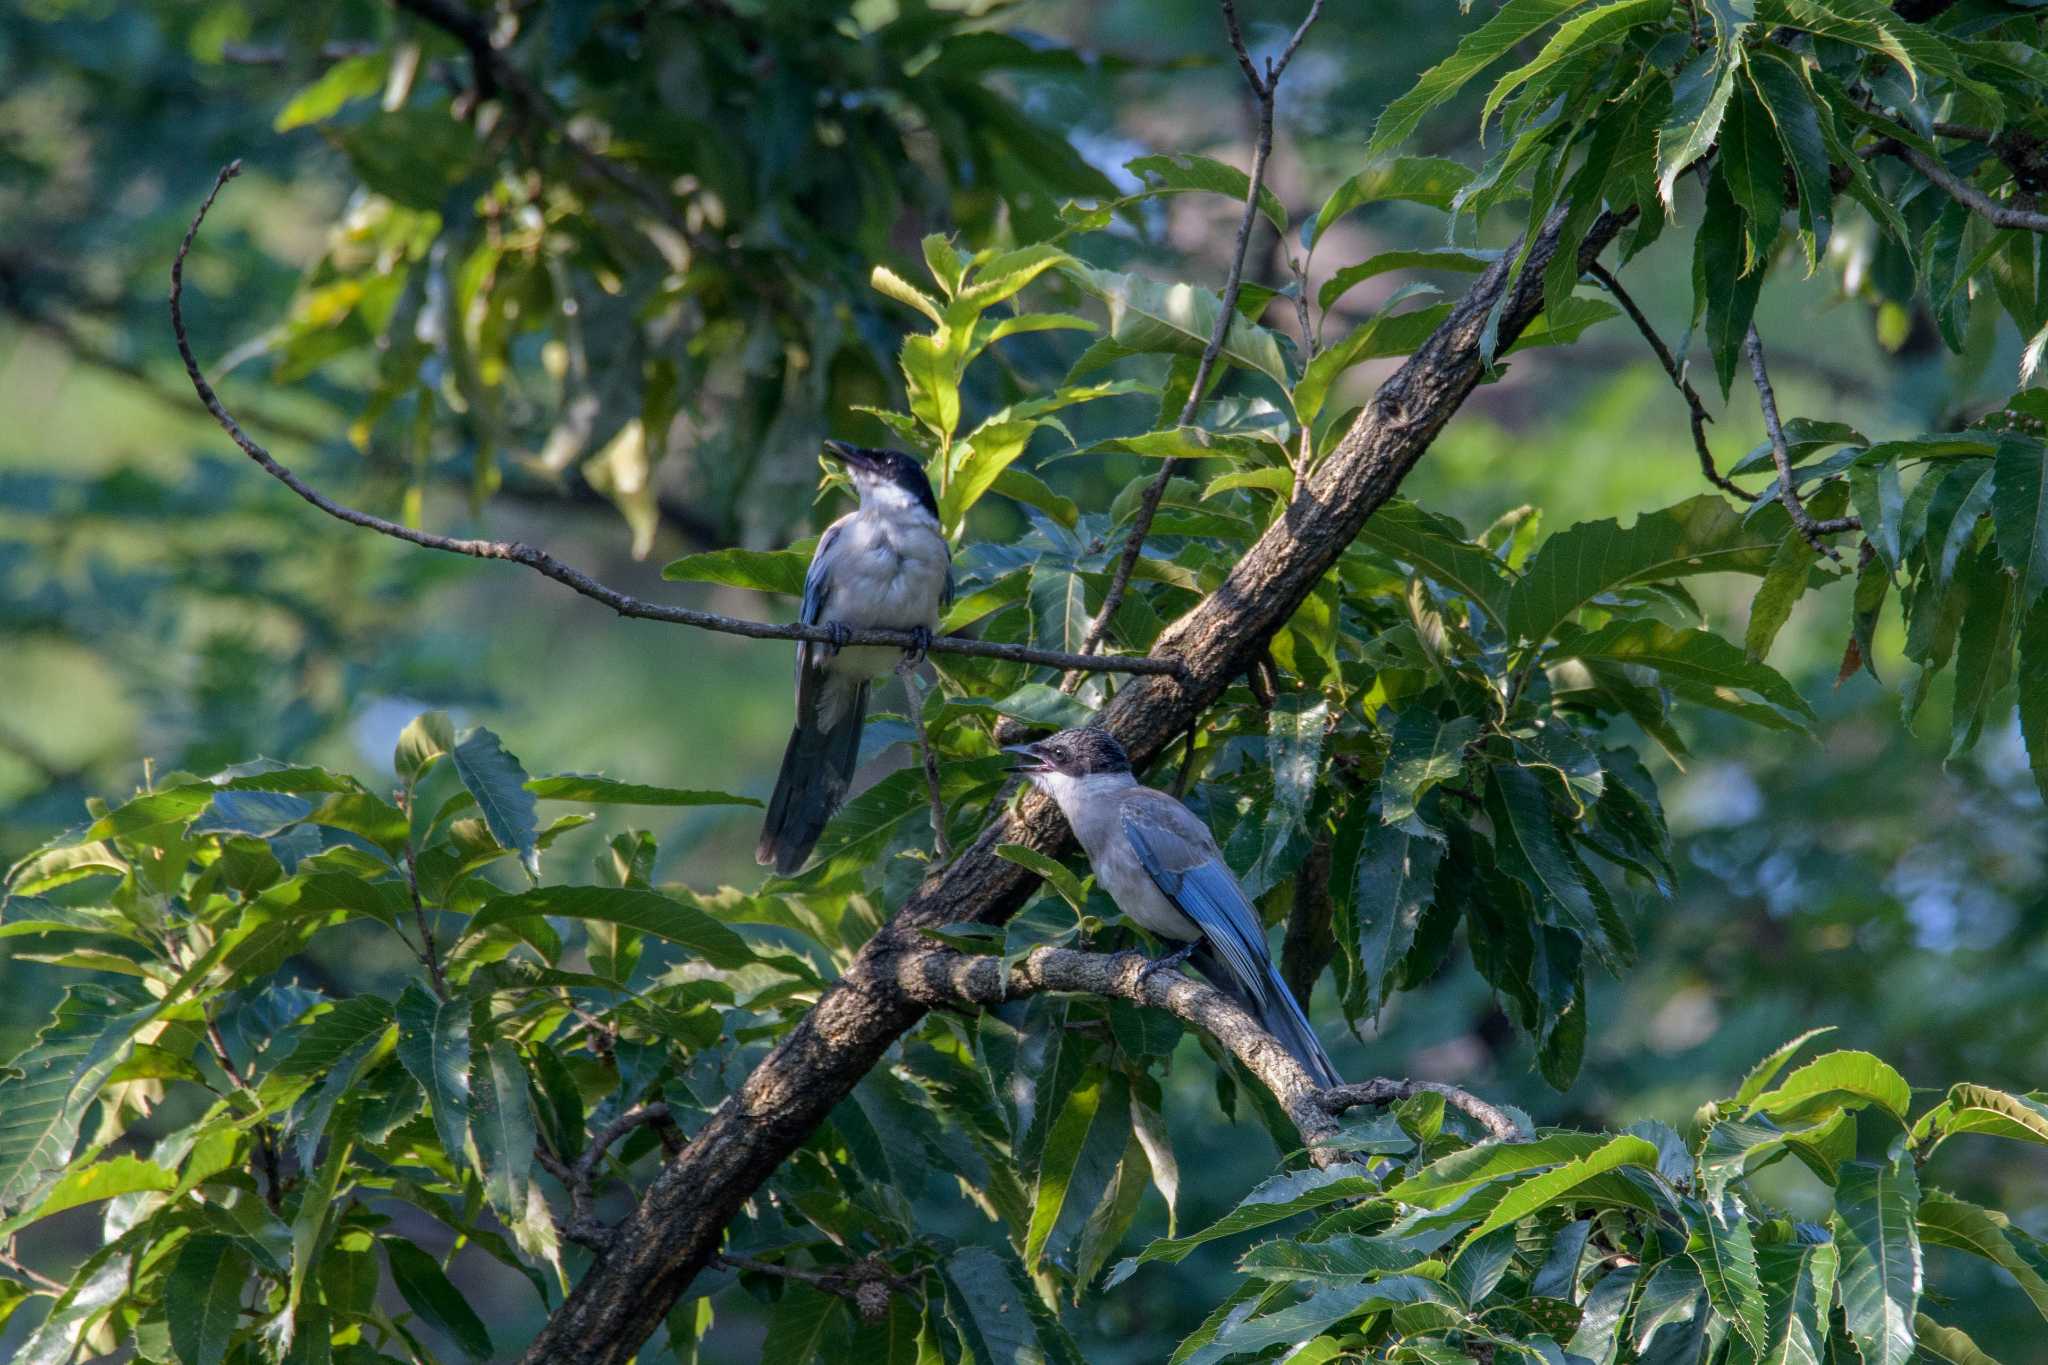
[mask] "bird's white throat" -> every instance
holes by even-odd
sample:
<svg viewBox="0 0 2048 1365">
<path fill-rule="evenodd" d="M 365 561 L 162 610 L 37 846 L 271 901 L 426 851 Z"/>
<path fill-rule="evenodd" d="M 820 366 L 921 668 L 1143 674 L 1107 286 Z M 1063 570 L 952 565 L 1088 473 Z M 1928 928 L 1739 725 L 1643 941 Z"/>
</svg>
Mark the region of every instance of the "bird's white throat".
<svg viewBox="0 0 2048 1365">
<path fill-rule="evenodd" d="M 1030 773 L 1032 783 L 1053 798 L 1071 824 L 1079 804 L 1093 797 L 1105 796 L 1136 785 L 1135 776 L 1130 772 L 1090 774 L 1078 777 L 1054 771 Z"/>
</svg>

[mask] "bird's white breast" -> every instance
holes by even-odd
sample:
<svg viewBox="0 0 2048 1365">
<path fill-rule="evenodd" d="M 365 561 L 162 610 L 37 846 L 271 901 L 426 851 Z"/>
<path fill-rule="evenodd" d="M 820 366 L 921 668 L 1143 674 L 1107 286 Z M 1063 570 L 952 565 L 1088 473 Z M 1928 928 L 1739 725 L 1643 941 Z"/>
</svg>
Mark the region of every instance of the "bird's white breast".
<svg viewBox="0 0 2048 1365">
<path fill-rule="evenodd" d="M 907 507 L 866 505 L 843 520 L 833 552 L 830 595 L 825 616 L 854 628 L 935 629 L 949 568 L 949 549 L 935 519 L 912 502 Z M 901 651 L 870 647 L 843 649 L 830 665 L 832 672 L 873 678 L 887 672 L 901 657 Z"/>
<path fill-rule="evenodd" d="M 1144 868 L 1122 827 L 1123 798 L 1140 789 L 1130 773 L 1101 774 L 1078 778 L 1056 773 L 1033 774 L 1033 780 L 1057 802 L 1088 856 L 1098 882 L 1129 918 L 1156 936 L 1183 942 L 1201 938 L 1201 930 L 1171 903 Z"/>
</svg>

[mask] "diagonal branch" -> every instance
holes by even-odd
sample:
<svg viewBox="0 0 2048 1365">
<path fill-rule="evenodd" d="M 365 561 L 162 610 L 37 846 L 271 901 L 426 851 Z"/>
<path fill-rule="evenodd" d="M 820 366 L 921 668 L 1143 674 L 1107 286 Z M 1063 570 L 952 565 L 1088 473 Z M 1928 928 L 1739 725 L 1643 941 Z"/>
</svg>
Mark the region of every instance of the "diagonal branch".
<svg viewBox="0 0 2048 1365">
<path fill-rule="evenodd" d="M 1745 339 L 1745 352 L 1749 360 L 1777 476 L 1777 498 L 1786 510 L 1794 526 L 1815 551 L 1839 562 L 1841 555 L 1821 537 L 1861 529 L 1861 520 L 1853 515 L 1817 521 L 1807 510 L 1795 489 L 1788 445 L 1782 429 L 1774 391 L 1768 373 L 1759 333 L 1752 322 Z"/>
<path fill-rule="evenodd" d="M 1177 425 L 1192 423 L 1237 311 L 1249 243 L 1260 211 L 1260 194 L 1273 139 L 1275 94 L 1286 69 L 1320 14 L 1325 0 L 1315 0 L 1278 59 L 1267 58 L 1264 76 L 1257 71 L 1243 38 L 1233 0 L 1221 0 L 1221 8 L 1232 49 L 1258 107 L 1258 120 L 1245 204 L 1235 239 L 1232 260 L 1221 296 L 1221 307 L 1200 358 Z M 1084 636 L 1081 653 L 1092 655 L 1100 644 L 1123 601 L 1137 560 L 1179 461 L 1167 459 L 1144 492 L 1101 605 Z M 1078 687 L 1082 675 L 1076 670 L 1063 680 L 1060 690 L 1071 693 Z"/>
<path fill-rule="evenodd" d="M 538 548 L 518 542 L 450 537 L 423 531 L 335 502 L 308 484 L 247 435 L 220 400 L 198 365 L 182 316 L 183 264 L 207 213 L 222 187 L 240 172 L 239 160 L 223 168 L 185 235 L 172 265 L 169 304 L 174 337 L 189 377 L 202 403 L 245 454 L 264 470 L 316 508 L 344 522 L 427 549 L 487 560 L 499 560 L 523 565 L 615 610 L 621 616 L 677 624 L 750 638 L 880 646 L 909 650 L 925 646 L 925 638 L 910 631 L 866 629 L 838 636 L 824 626 L 759 622 L 642 600 L 604 584 Z M 1099 657 L 950 636 L 927 642 L 932 651 L 1000 659 L 1062 669 L 1173 676 L 1180 672 L 1181 664 L 1167 657 Z"/>
<path fill-rule="evenodd" d="M 995 852 L 1000 844 L 1017 843 L 1053 855 L 1069 836 L 1055 806 L 1029 792 L 919 889 L 664 1169 L 620 1228 L 609 1254 L 586 1275 L 522 1356 L 525 1365 L 624 1365 L 720 1249 L 725 1229 L 764 1181 L 824 1123 L 832 1110 L 926 1012 L 897 982 L 897 961 L 931 946 L 920 929 L 954 922 L 1003 923 L 1020 908 L 1037 883 L 1033 874 Z M 1142 678 L 1120 689 L 1097 717 L 1143 766 L 1162 752 L 1247 668 L 1419 460 L 1482 378 L 1481 341 L 1489 316 L 1500 303 L 1496 350 L 1510 346 L 1540 309 L 1542 275 L 1557 249 L 1565 214 L 1560 209 L 1539 229 L 1524 272 L 1510 284 L 1511 252 L 1487 271 L 1451 314 L 1378 391 L 1331 453 L 1309 473 L 1289 510 L 1239 559 L 1222 585 L 1166 631 L 1158 648 L 1186 665 L 1179 676 Z M 1635 215 L 1632 210 L 1598 216 L 1577 249 L 1583 270 Z"/>
<path fill-rule="evenodd" d="M 1719 472 L 1706 438 L 1705 427 L 1712 419 L 1705 409 L 1701 397 L 1685 376 L 1677 361 L 1633 298 L 1607 268 L 1595 262 L 1588 271 L 1616 300 L 1637 328 L 1688 405 L 1691 433 L 1703 475 L 1711 484 L 1746 502 L 1756 502 L 1758 496 L 1738 486 Z"/>
<path fill-rule="evenodd" d="M 1937 158 L 1896 139 L 1887 138 L 1861 150 L 1862 156 L 1889 155 L 1904 161 L 1953 199 L 2000 228 L 2048 233 L 2048 214 L 1996 199 L 1968 181 L 1958 176 Z"/>
</svg>

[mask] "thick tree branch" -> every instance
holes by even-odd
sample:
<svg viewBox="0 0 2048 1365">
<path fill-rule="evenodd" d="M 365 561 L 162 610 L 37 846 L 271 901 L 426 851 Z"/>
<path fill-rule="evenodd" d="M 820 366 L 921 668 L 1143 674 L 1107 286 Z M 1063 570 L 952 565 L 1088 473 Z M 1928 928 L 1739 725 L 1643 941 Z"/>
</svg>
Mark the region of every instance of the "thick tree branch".
<svg viewBox="0 0 2048 1365">
<path fill-rule="evenodd" d="M 1334 1113 L 1359 1105 L 1384 1105 L 1407 1099 L 1421 1093 L 1434 1093 L 1479 1125 L 1493 1140 L 1510 1141 L 1524 1135 L 1520 1127 L 1505 1112 L 1459 1088 L 1445 1083 L 1381 1078 L 1366 1082 L 1332 1087 L 1321 1092 L 1319 1102 Z"/>
<path fill-rule="evenodd" d="M 1273 140 L 1275 93 L 1288 65 L 1320 14 L 1324 0 L 1315 0 L 1278 59 L 1268 59 L 1263 77 L 1257 70 L 1243 39 L 1233 0 L 1220 0 L 1230 43 L 1257 106 L 1257 126 L 1247 192 L 1217 317 L 1200 358 L 1177 424 L 1184 427 L 1193 421 L 1237 311 L 1248 248 L 1259 214 L 1264 175 Z M 1092 654 L 1100 644 L 1123 601 L 1137 560 L 1178 463 L 1168 458 L 1144 492 L 1101 605 L 1084 636 L 1081 653 Z M 1081 682 L 1078 670 L 1063 680 L 1061 690 L 1072 693 Z"/>
<path fill-rule="evenodd" d="M 590 1270 L 522 1357 L 526 1364 L 624 1365 L 695 1277 L 718 1253 L 725 1228 L 752 1195 L 925 1011 L 896 981 L 896 962 L 910 950 L 930 948 L 919 929 L 954 922 L 1003 923 L 1023 905 L 1037 878 L 995 852 L 996 845 L 1017 842 L 1054 855 L 1069 835 L 1054 806 L 1037 793 L 1027 793 L 951 863 L 935 872 L 705 1124 L 682 1154 L 665 1168 L 624 1223 L 609 1255 Z M 1309 473 L 1286 510 L 1236 564 L 1224 584 L 1166 631 L 1159 648 L 1185 661 L 1183 676 L 1140 678 L 1120 690 L 1097 717 L 1143 765 L 1186 731 L 1292 615 L 1377 508 L 1391 496 L 1483 376 L 1479 347 L 1489 314 L 1509 286 L 1510 253 L 1486 272 L 1440 327 L 1383 385 L 1332 452 Z M 1562 210 L 1544 225 L 1500 315 L 1497 350 L 1510 345 L 1540 309 L 1542 274 L 1557 249 Z M 1596 258 L 1634 214 L 1601 213 L 1578 247 L 1581 268 Z"/>
<path fill-rule="evenodd" d="M 1690 429 L 1703 475 L 1711 484 L 1747 502 L 1755 502 L 1758 496 L 1738 486 L 1719 472 L 1706 438 L 1705 427 L 1712 419 L 1705 409 L 1701 397 L 1685 376 L 1677 361 L 1635 301 L 1611 272 L 1595 261 L 1588 272 L 1614 297 L 1637 328 L 1688 405 Z"/>
<path fill-rule="evenodd" d="M 318 509 L 347 523 L 424 548 L 486 560 L 499 560 L 523 565 L 631 618 L 659 621 L 756 639 L 833 642 L 833 632 L 822 625 L 764 623 L 646 601 L 611 588 L 538 548 L 517 542 L 449 537 L 419 530 L 335 502 L 299 478 L 250 437 L 228 411 L 202 373 L 191 346 L 182 315 L 183 264 L 198 231 L 219 190 L 240 172 L 239 160 L 223 168 L 184 237 L 172 266 L 169 305 L 176 344 L 199 399 L 240 449 L 260 467 Z M 932 651 L 1001 659 L 1052 668 L 1169 676 L 1179 673 L 1182 665 L 1170 657 L 1099 657 L 949 636 L 928 642 Z M 909 631 L 866 629 L 839 636 L 838 643 L 912 649 L 927 643 Z"/>
<path fill-rule="evenodd" d="M 1745 351 L 1750 364 L 1777 476 L 1777 498 L 1786 510 L 1793 524 L 1816 552 L 1839 562 L 1840 554 L 1823 540 L 1823 536 L 1861 529 L 1860 519 L 1851 515 L 1818 521 L 1810 515 L 1796 491 L 1787 441 L 1783 433 L 1773 387 L 1769 378 L 1759 333 L 1753 323 L 1746 334 Z"/>
</svg>

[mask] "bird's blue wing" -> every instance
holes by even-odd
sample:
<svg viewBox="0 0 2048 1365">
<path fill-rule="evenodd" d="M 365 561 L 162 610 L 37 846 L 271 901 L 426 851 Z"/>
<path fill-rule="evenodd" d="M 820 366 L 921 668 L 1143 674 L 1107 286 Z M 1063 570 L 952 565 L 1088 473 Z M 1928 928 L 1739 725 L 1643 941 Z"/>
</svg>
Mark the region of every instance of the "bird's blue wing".
<svg viewBox="0 0 2048 1365">
<path fill-rule="evenodd" d="M 835 522 L 820 537 L 807 570 L 799 613 L 799 622 L 816 625 L 822 621 L 831 595 L 831 571 L 832 553 L 841 531 L 842 522 Z M 801 642 L 796 650 L 796 709 L 800 720 L 808 715 L 816 703 L 823 646 L 815 646 L 810 642 Z"/>
<path fill-rule="evenodd" d="M 1141 864 L 1161 893 L 1200 928 L 1220 959 L 1252 999 L 1262 1006 L 1267 999 L 1268 955 L 1261 921 L 1226 864 L 1205 824 L 1169 795 L 1143 788 L 1125 800 L 1121 818 L 1122 828 Z"/>
</svg>

